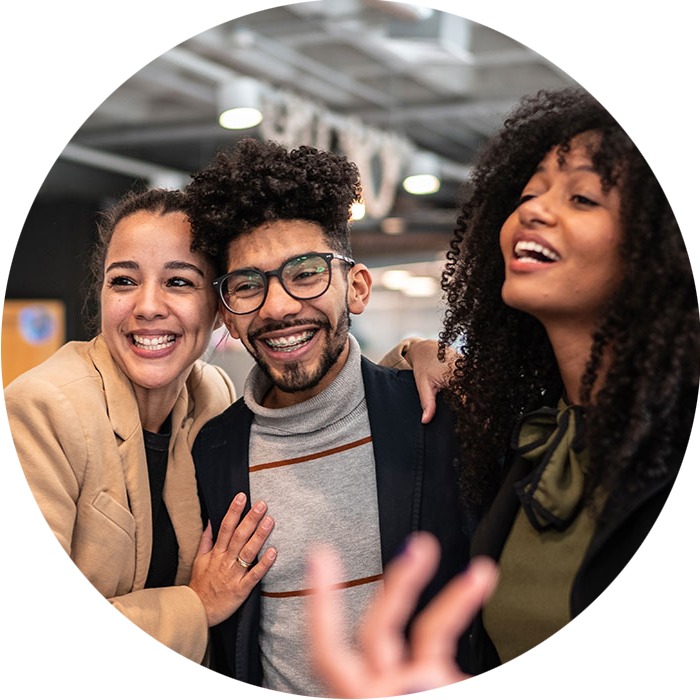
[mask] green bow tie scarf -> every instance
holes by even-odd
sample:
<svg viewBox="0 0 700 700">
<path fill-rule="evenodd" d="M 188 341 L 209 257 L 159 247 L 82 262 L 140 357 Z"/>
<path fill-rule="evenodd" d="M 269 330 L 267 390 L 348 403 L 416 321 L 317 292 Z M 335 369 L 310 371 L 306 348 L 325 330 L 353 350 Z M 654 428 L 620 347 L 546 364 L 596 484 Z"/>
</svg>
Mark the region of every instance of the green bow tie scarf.
<svg viewBox="0 0 700 700">
<path fill-rule="evenodd" d="M 512 448 L 523 458 L 537 464 L 529 475 L 515 484 L 515 489 L 524 511 L 533 527 L 539 531 L 553 528 L 560 531 L 565 529 L 577 515 L 581 507 L 584 484 L 584 475 L 587 453 L 582 443 L 583 431 L 583 414 L 580 406 L 567 406 L 562 399 L 556 409 L 545 407 L 523 416 L 515 429 Z"/>
</svg>

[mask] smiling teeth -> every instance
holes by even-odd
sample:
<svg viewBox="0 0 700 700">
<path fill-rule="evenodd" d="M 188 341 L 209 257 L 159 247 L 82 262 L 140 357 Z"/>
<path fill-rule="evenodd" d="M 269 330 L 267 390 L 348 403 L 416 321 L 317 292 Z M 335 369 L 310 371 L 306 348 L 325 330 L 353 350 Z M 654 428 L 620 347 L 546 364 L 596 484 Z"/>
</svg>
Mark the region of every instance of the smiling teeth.
<svg viewBox="0 0 700 700">
<path fill-rule="evenodd" d="M 164 349 L 170 346 L 175 342 L 176 336 L 172 334 L 168 334 L 156 337 L 142 336 L 132 335 L 134 345 L 142 349 L 153 351 Z"/>
<path fill-rule="evenodd" d="M 264 341 L 268 346 L 277 351 L 290 352 L 307 342 L 315 335 L 315 331 L 309 331 L 299 334 L 276 338 L 268 338 Z"/>
<path fill-rule="evenodd" d="M 533 241 L 518 241 L 515 246 L 514 251 L 518 259 L 533 262 L 542 262 L 541 260 L 532 256 L 529 256 L 525 253 L 533 252 L 538 254 L 552 262 L 558 262 L 561 258 L 557 253 L 540 244 Z"/>
</svg>

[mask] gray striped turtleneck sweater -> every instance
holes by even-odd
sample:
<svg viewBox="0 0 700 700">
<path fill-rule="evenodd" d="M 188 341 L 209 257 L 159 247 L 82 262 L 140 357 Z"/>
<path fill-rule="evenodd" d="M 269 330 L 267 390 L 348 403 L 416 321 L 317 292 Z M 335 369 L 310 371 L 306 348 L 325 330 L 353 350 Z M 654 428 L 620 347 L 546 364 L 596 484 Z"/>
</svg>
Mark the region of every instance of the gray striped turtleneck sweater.
<svg viewBox="0 0 700 700">
<path fill-rule="evenodd" d="M 250 373 L 244 386 L 244 401 L 254 414 L 250 438 L 250 478 L 251 502 L 264 499 L 276 524 L 266 546 L 277 547 L 278 558 L 262 582 L 260 642 L 263 668 L 263 685 L 271 689 L 303 695 L 325 696 L 327 692 L 308 664 L 306 625 L 306 557 L 309 547 L 318 542 L 330 543 L 342 556 L 344 572 L 342 581 L 345 585 L 338 593 L 346 608 L 348 621 L 356 621 L 379 585 L 382 571 L 374 457 L 360 365 L 360 349 L 356 340 L 349 335 L 350 350 L 346 363 L 332 384 L 317 396 L 294 406 L 280 409 L 267 409 L 259 404 L 270 387 L 270 381 L 256 365 Z"/>
</svg>

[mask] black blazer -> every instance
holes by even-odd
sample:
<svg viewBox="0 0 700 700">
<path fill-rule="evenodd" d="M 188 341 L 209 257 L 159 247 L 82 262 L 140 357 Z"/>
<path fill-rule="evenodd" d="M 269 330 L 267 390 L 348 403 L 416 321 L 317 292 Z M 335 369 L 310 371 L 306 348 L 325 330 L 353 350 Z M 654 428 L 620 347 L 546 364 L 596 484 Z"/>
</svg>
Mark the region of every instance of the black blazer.
<svg viewBox="0 0 700 700">
<path fill-rule="evenodd" d="M 632 494 L 616 492 L 609 498 L 574 582 L 571 593 L 571 618 L 586 697 L 613 698 L 700 697 L 700 479 L 692 477 L 688 458 L 677 452 L 669 460 L 669 473 Z M 533 463 L 516 457 L 495 500 L 474 536 L 471 555 L 485 554 L 498 560 L 520 505 L 512 485 L 526 476 Z M 472 668 L 484 678 L 505 682 L 500 661 L 479 617 L 473 626 L 470 643 Z"/>
<path fill-rule="evenodd" d="M 380 367 L 363 357 L 361 365 L 375 457 L 382 562 L 384 566 L 400 550 L 405 539 L 414 530 L 432 531 L 440 541 L 443 553 L 437 574 L 424 592 L 419 609 L 454 575 L 465 567 L 468 555 L 468 527 L 460 507 L 457 484 L 457 465 L 458 445 L 454 434 L 452 417 L 445 405 L 439 401 L 436 416 L 427 426 L 420 423 L 422 412 L 412 372 Z M 204 517 L 211 521 L 215 537 L 232 499 L 240 490 L 249 496 L 249 436 L 253 415 L 240 398 L 228 410 L 205 425 L 194 444 L 193 453 Z M 234 616 L 212 629 L 212 653 L 215 670 L 243 681 L 260 685 L 262 678 L 258 640 L 260 611 L 260 591 L 258 585 Z"/>
</svg>

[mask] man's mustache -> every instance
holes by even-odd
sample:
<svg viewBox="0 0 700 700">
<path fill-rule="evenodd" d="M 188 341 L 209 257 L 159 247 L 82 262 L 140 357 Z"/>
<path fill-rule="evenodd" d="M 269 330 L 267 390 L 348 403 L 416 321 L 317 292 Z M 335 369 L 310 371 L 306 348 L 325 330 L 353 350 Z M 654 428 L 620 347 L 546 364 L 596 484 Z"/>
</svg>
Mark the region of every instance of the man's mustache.
<svg viewBox="0 0 700 700">
<path fill-rule="evenodd" d="M 282 322 L 270 323 L 249 333 L 248 338 L 250 342 L 254 342 L 259 336 L 272 332 L 280 331 L 300 326 L 316 326 L 320 329 L 331 330 L 330 321 L 326 318 L 321 319 L 298 319 L 288 322 Z"/>
</svg>

